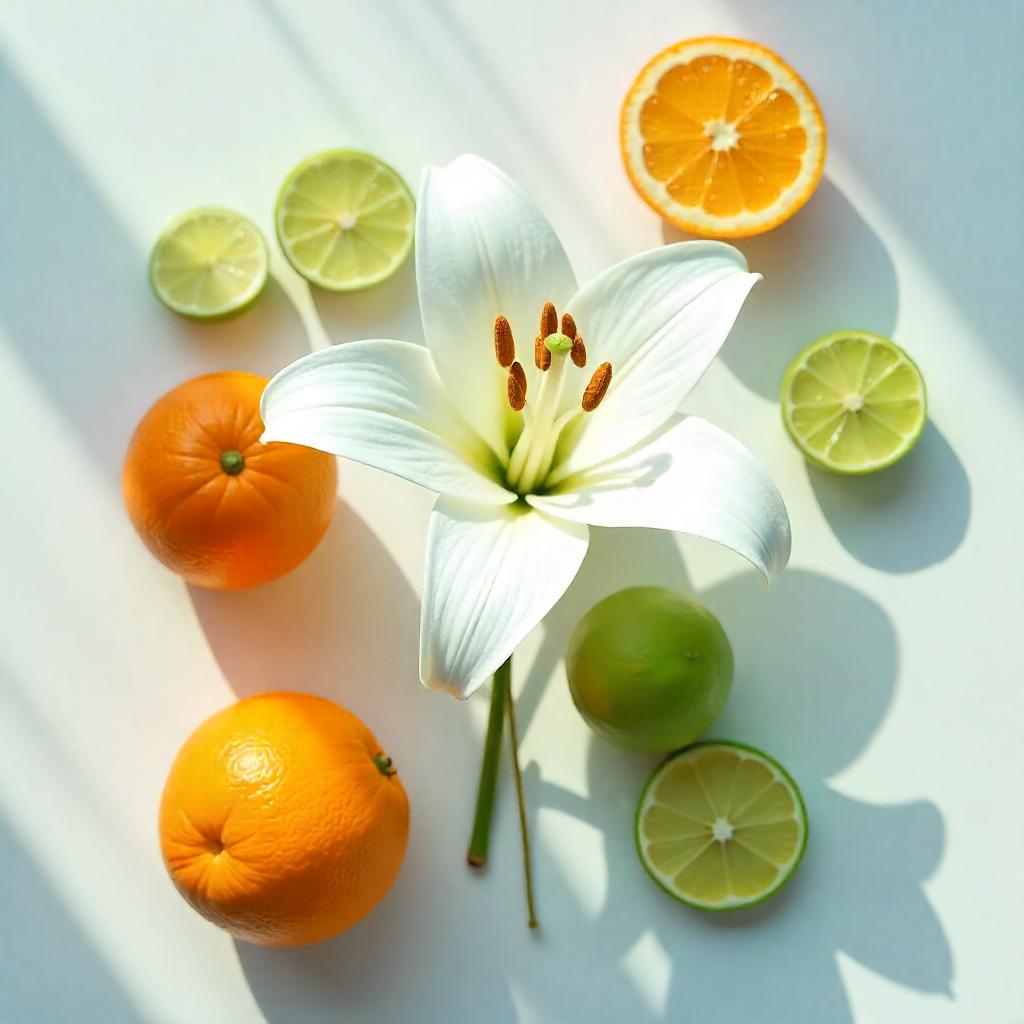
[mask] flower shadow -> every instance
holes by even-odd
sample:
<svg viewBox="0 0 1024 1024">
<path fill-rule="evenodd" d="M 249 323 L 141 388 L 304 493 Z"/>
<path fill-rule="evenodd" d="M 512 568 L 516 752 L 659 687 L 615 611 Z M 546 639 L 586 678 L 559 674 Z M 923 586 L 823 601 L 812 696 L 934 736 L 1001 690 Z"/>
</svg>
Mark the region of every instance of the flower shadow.
<svg viewBox="0 0 1024 1024">
<path fill-rule="evenodd" d="M 745 386 L 768 398 L 776 398 L 786 369 L 799 350 L 817 337 L 844 328 L 856 328 L 890 336 L 897 320 L 898 294 L 894 265 L 883 243 L 839 189 L 825 177 L 807 205 L 783 225 L 763 235 L 733 242 L 744 253 L 752 270 L 764 274 L 764 281 L 753 289 L 720 356 Z M 666 223 L 663 228 L 663 240 L 671 243 L 689 237 Z"/>
<path fill-rule="evenodd" d="M 560 922 L 560 942 L 587 941 L 589 972 L 625 971 L 634 983 L 631 1005 L 618 1008 L 632 1020 L 712 1019 L 723 1024 L 756 1020 L 761 1024 L 853 1021 L 836 960 L 840 952 L 900 984 L 931 993 L 950 993 L 953 967 L 950 945 L 922 886 L 940 861 L 944 845 L 944 823 L 939 809 L 926 799 L 888 806 L 856 800 L 827 781 L 862 754 L 891 704 L 898 673 L 898 649 L 892 625 L 879 606 L 858 591 L 817 573 L 791 568 L 776 580 L 770 593 L 752 571 L 731 578 L 696 594 L 721 619 L 734 644 L 737 672 L 730 702 L 711 734 L 764 747 L 790 769 L 805 794 L 812 832 L 804 864 L 786 891 L 762 907 L 734 914 L 706 915 L 672 903 L 644 875 L 633 846 L 632 823 L 638 793 L 657 759 L 621 751 L 590 737 L 584 794 L 544 780 L 532 764 L 527 778 L 541 836 L 553 815 L 560 826 L 594 842 L 603 854 L 605 895 L 599 903 L 583 901 L 565 874 L 558 848 L 542 841 L 537 866 L 543 916 Z M 577 620 L 596 600 L 624 586 L 656 583 L 692 592 L 674 539 L 657 531 L 594 531 L 593 556 L 547 623 L 545 637 L 519 703 L 525 721 L 535 710 L 541 689 L 554 674 L 556 693 L 545 695 L 545 715 L 563 715 L 566 730 L 578 727 L 559 666 L 566 638 Z M 553 1018 L 574 1008 L 585 1017 L 599 1016 L 605 992 L 580 987 L 547 993 Z"/>
</svg>

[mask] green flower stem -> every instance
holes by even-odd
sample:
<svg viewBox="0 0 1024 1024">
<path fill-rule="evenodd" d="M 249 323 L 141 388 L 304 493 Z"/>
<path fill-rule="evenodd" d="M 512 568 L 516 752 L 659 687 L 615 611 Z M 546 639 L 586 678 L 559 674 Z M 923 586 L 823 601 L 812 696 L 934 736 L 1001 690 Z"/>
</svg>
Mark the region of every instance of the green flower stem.
<svg viewBox="0 0 1024 1024">
<path fill-rule="evenodd" d="M 506 704 L 510 735 L 510 743 L 517 799 L 522 844 L 526 895 L 528 916 L 528 925 L 530 929 L 537 929 L 539 925 L 536 913 L 532 872 L 532 862 L 525 802 L 518 753 L 518 739 L 513 698 L 510 693 Z"/>
<path fill-rule="evenodd" d="M 494 673 L 488 724 L 479 780 L 476 810 L 471 838 L 466 860 L 472 867 L 483 867 L 487 860 L 491 825 L 496 787 L 505 711 L 510 695 L 511 657 Z"/>
</svg>

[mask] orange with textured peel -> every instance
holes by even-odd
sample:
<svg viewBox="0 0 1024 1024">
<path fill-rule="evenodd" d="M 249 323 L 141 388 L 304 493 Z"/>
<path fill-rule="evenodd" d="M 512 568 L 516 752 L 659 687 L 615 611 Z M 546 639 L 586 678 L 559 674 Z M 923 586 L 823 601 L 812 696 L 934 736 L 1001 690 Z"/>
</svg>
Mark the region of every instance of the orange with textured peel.
<svg viewBox="0 0 1024 1024">
<path fill-rule="evenodd" d="M 733 238 L 761 234 L 786 220 L 808 200 L 821 178 L 826 150 L 826 130 L 818 104 L 803 80 L 773 51 L 752 42 L 722 37 L 703 37 L 679 42 L 656 55 L 641 71 L 627 95 L 622 109 L 620 140 L 627 173 L 640 196 L 665 219 L 685 231 L 710 237 Z"/>
<path fill-rule="evenodd" d="M 263 429 L 258 403 L 268 380 L 251 373 L 223 372 L 193 378 L 160 398 L 142 419 L 129 445 L 122 473 L 122 491 L 129 515 L 141 538 L 160 561 L 191 583 L 217 589 L 246 588 L 275 578 L 295 568 L 312 552 L 330 524 L 336 500 L 337 470 L 334 456 L 293 444 L 259 442 Z"/>
<path fill-rule="evenodd" d="M 239 939 L 267 946 L 298 946 L 326 939 L 354 925 L 377 905 L 397 878 L 408 843 L 409 811 L 406 793 L 392 764 L 367 727 L 356 716 L 324 698 L 293 692 L 276 692 L 246 698 L 206 719 L 188 738 L 175 759 L 165 785 L 159 815 L 160 842 L 165 864 L 178 890 L 198 912 Z"/>
</svg>

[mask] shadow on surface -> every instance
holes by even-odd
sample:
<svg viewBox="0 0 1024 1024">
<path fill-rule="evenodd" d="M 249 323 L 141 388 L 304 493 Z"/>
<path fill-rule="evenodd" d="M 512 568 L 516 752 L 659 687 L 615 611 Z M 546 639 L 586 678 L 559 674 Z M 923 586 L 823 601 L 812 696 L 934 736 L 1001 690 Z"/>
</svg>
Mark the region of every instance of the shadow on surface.
<svg viewBox="0 0 1024 1024">
<path fill-rule="evenodd" d="M 136 422 L 155 399 L 191 375 L 225 369 L 249 370 L 268 375 L 309 350 L 296 310 L 274 281 L 254 308 L 233 321 L 211 325 L 195 324 L 166 311 L 156 320 L 153 312 L 161 310 L 147 283 L 147 254 L 128 236 L 8 64 L 0 65 L 0 120 L 19 142 L 0 150 L 0 267 L 0 322 L 22 361 L 33 370 L 52 400 L 110 478 L 118 479 L 125 450 Z M 40 211 L 61 228 L 59 242 L 39 225 Z"/>
<path fill-rule="evenodd" d="M 861 180 L 872 183 L 875 197 L 974 329 L 978 341 L 987 348 L 1020 388 L 1024 388 L 1024 357 L 1017 328 L 1024 316 L 1024 293 L 1019 286 L 1019 269 L 1024 263 L 1024 191 L 1020 190 L 1021 153 L 1019 145 L 1008 162 L 994 161 L 991 148 L 965 141 L 977 137 L 980 125 L 1003 126 L 1007 138 L 1019 139 L 1024 131 L 1024 111 L 1019 100 L 1019 50 L 1024 31 L 1024 8 L 1015 0 L 995 0 L 966 9 L 959 4 L 897 5 L 875 0 L 830 9 L 820 17 L 780 18 L 760 0 L 727 0 L 750 36 L 792 59 L 821 102 L 829 128 L 831 146 L 852 164 Z M 955 76 L 935 76 L 935 67 L 958 65 L 964 53 L 983 53 L 967 85 Z M 927 347 L 943 345 L 942 335 L 915 337 L 910 323 L 900 337 L 927 367 Z M 949 197 L 964 197 L 963 203 L 945 201 Z"/>
<path fill-rule="evenodd" d="M 272 0 L 255 0 L 254 7 L 266 21 L 272 33 L 286 51 L 296 72 L 307 80 L 313 94 L 322 99 L 330 108 L 335 118 L 346 127 L 345 136 L 329 145 L 350 146 L 352 134 L 363 140 L 370 132 L 370 127 L 364 119 L 366 108 L 364 104 L 342 100 L 342 94 L 332 83 L 315 55 L 302 39 L 289 17 L 279 9 L 279 5 Z M 323 148 L 330 148 L 326 143 Z"/>
<path fill-rule="evenodd" d="M 413 965 L 422 984 L 440 985 L 452 968 L 449 942 L 474 932 L 453 910 L 474 895 L 451 896 L 449 887 L 468 887 L 482 902 L 493 896 L 493 888 L 470 874 L 463 861 L 464 835 L 448 835 L 438 842 L 432 823 L 448 817 L 452 799 L 466 802 L 465 838 L 469 833 L 471 779 L 475 777 L 481 745 L 465 705 L 422 688 L 417 677 L 419 599 L 381 542 L 351 508 L 339 501 L 333 523 L 315 553 L 289 576 L 250 591 L 220 592 L 191 588 L 192 601 L 215 657 L 239 697 L 273 689 L 299 689 L 332 698 L 364 719 L 396 762 L 410 800 L 412 816 L 409 852 L 395 887 L 379 907 L 354 929 L 327 942 L 295 950 L 273 950 L 237 943 L 238 955 L 254 997 L 271 1024 L 338 1020 L 340 1014 L 365 1012 L 386 1023 L 389 991 L 396 983 L 396 964 Z M 453 988 L 441 1001 L 453 1019 L 473 1019 L 471 1008 L 459 1001 L 472 995 Z M 492 989 L 500 990 L 500 964 L 495 960 Z"/>
<path fill-rule="evenodd" d="M 675 904 L 647 880 L 636 858 L 631 827 L 638 793 L 658 759 L 621 751 L 592 736 L 587 761 L 587 798 L 532 776 L 530 798 L 540 814 L 563 813 L 598 831 L 607 867 L 607 894 L 595 920 L 584 922 L 564 878 L 552 878 L 551 850 L 539 850 L 540 898 L 546 919 L 572 921 L 588 944 L 587 976 L 614 976 L 636 944 L 644 942 L 646 963 L 663 957 L 666 977 L 661 997 L 651 998 L 649 979 L 635 990 L 635 1006 L 619 1008 L 633 1020 L 713 1020 L 718 1024 L 840 1024 L 854 1021 L 835 958 L 840 951 L 897 983 L 928 992 L 949 993 L 953 969 L 950 945 L 922 886 L 938 864 L 945 844 L 941 812 L 929 801 L 877 806 L 839 793 L 825 781 L 863 753 L 891 704 L 900 660 L 893 627 L 879 606 L 858 591 L 820 574 L 790 568 L 766 591 L 758 575 L 748 571 L 695 595 L 720 618 L 735 647 L 736 679 L 730 701 L 711 734 L 751 743 L 778 757 L 795 776 L 807 802 L 811 834 L 805 861 L 787 890 L 763 907 L 735 914 L 706 915 Z M 547 620 L 545 641 L 524 689 L 523 712 L 536 706 L 537 691 L 554 672 L 556 686 L 566 686 L 557 666 L 574 623 L 600 598 L 624 586 L 651 582 L 693 593 L 673 537 L 654 531 L 594 531 L 592 553 L 567 595 Z M 545 1007 L 549 1019 L 565 1019 L 574 1007 L 582 1020 L 599 1017 L 603 993 L 586 989 L 582 975 L 560 1003 Z"/>
<path fill-rule="evenodd" d="M 168 311 L 162 311 L 169 320 L 170 328 L 188 350 L 188 354 L 210 361 L 214 369 L 259 367 L 253 371 L 270 377 L 285 364 L 307 353 L 309 348 L 301 322 L 293 301 L 272 274 L 262 294 L 253 307 L 237 318 L 216 323 L 204 323 L 185 320 Z"/>
<path fill-rule="evenodd" d="M 337 344 L 361 339 L 388 338 L 419 343 L 423 343 L 423 337 L 416 291 L 414 254 L 410 254 L 405 263 L 393 277 L 372 288 L 355 292 L 332 292 L 314 287 L 310 289 L 317 312 L 331 342 Z"/>
<path fill-rule="evenodd" d="M 842 193 L 826 177 L 806 206 L 780 227 L 763 235 L 734 242 L 747 258 L 751 270 L 765 275 L 752 291 L 720 356 L 742 383 L 766 397 L 776 400 L 785 370 L 800 349 L 818 337 L 843 328 L 861 329 L 890 336 L 897 319 L 898 295 L 894 266 L 884 245 Z M 690 238 L 666 223 L 663 228 L 663 239 L 670 243 Z"/>
<path fill-rule="evenodd" d="M 971 512 L 971 487 L 965 469 L 940 431 L 929 422 L 914 449 L 905 459 L 884 471 L 857 478 L 840 477 L 808 465 L 807 470 L 814 493 L 835 536 L 855 558 L 867 565 L 892 573 L 913 572 L 944 560 L 957 550 L 965 535 Z"/>
<path fill-rule="evenodd" d="M 7 1024 L 34 1024 L 38 1022 L 101 1021 L 111 1024 L 139 1024 L 146 1019 L 130 999 L 95 948 L 63 906 L 62 900 L 6 822 L 0 822 L 3 853 L 2 915 L 8 929 L 18 922 L 17 941 L 4 942 L 4 979 L 0 991 L 0 1018 Z"/>
</svg>

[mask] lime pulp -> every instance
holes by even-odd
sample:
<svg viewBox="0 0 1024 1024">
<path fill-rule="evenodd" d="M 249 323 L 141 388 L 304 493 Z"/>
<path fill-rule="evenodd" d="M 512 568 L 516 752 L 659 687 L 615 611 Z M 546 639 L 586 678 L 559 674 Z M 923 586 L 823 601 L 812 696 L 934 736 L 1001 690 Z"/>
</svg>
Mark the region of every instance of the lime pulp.
<svg viewBox="0 0 1024 1024">
<path fill-rule="evenodd" d="M 890 466 L 906 455 L 918 440 L 927 419 L 926 390 L 919 369 L 903 349 L 885 337 L 860 331 L 840 331 L 819 339 L 801 351 L 785 373 L 780 396 L 782 417 L 787 432 L 809 461 L 824 469 L 846 475 L 865 474 Z"/>
<path fill-rule="evenodd" d="M 804 855 L 808 832 L 806 810 L 798 786 L 780 764 L 762 751 L 731 741 L 712 741 L 696 744 L 670 757 L 655 770 L 642 792 L 635 819 L 635 836 L 638 853 L 645 870 L 660 887 L 681 902 L 705 910 L 731 910 L 749 907 L 768 899 L 789 881 Z"/>
<path fill-rule="evenodd" d="M 265 286 L 268 275 L 268 252 L 262 235 L 252 222 L 236 212 L 218 207 L 200 207 L 184 213 L 167 226 L 154 246 L 149 263 L 149 279 L 154 292 L 163 304 L 176 313 L 189 318 L 210 321 L 237 316 L 255 302 Z"/>
<path fill-rule="evenodd" d="M 316 154 L 299 163 L 289 174 L 281 188 L 275 210 L 275 227 L 284 255 L 295 270 L 316 286 L 335 291 L 352 291 L 369 287 L 390 278 L 406 260 L 412 247 L 415 218 L 415 204 L 406 183 L 393 168 L 372 155 L 358 151 L 338 149 Z"/>
</svg>

